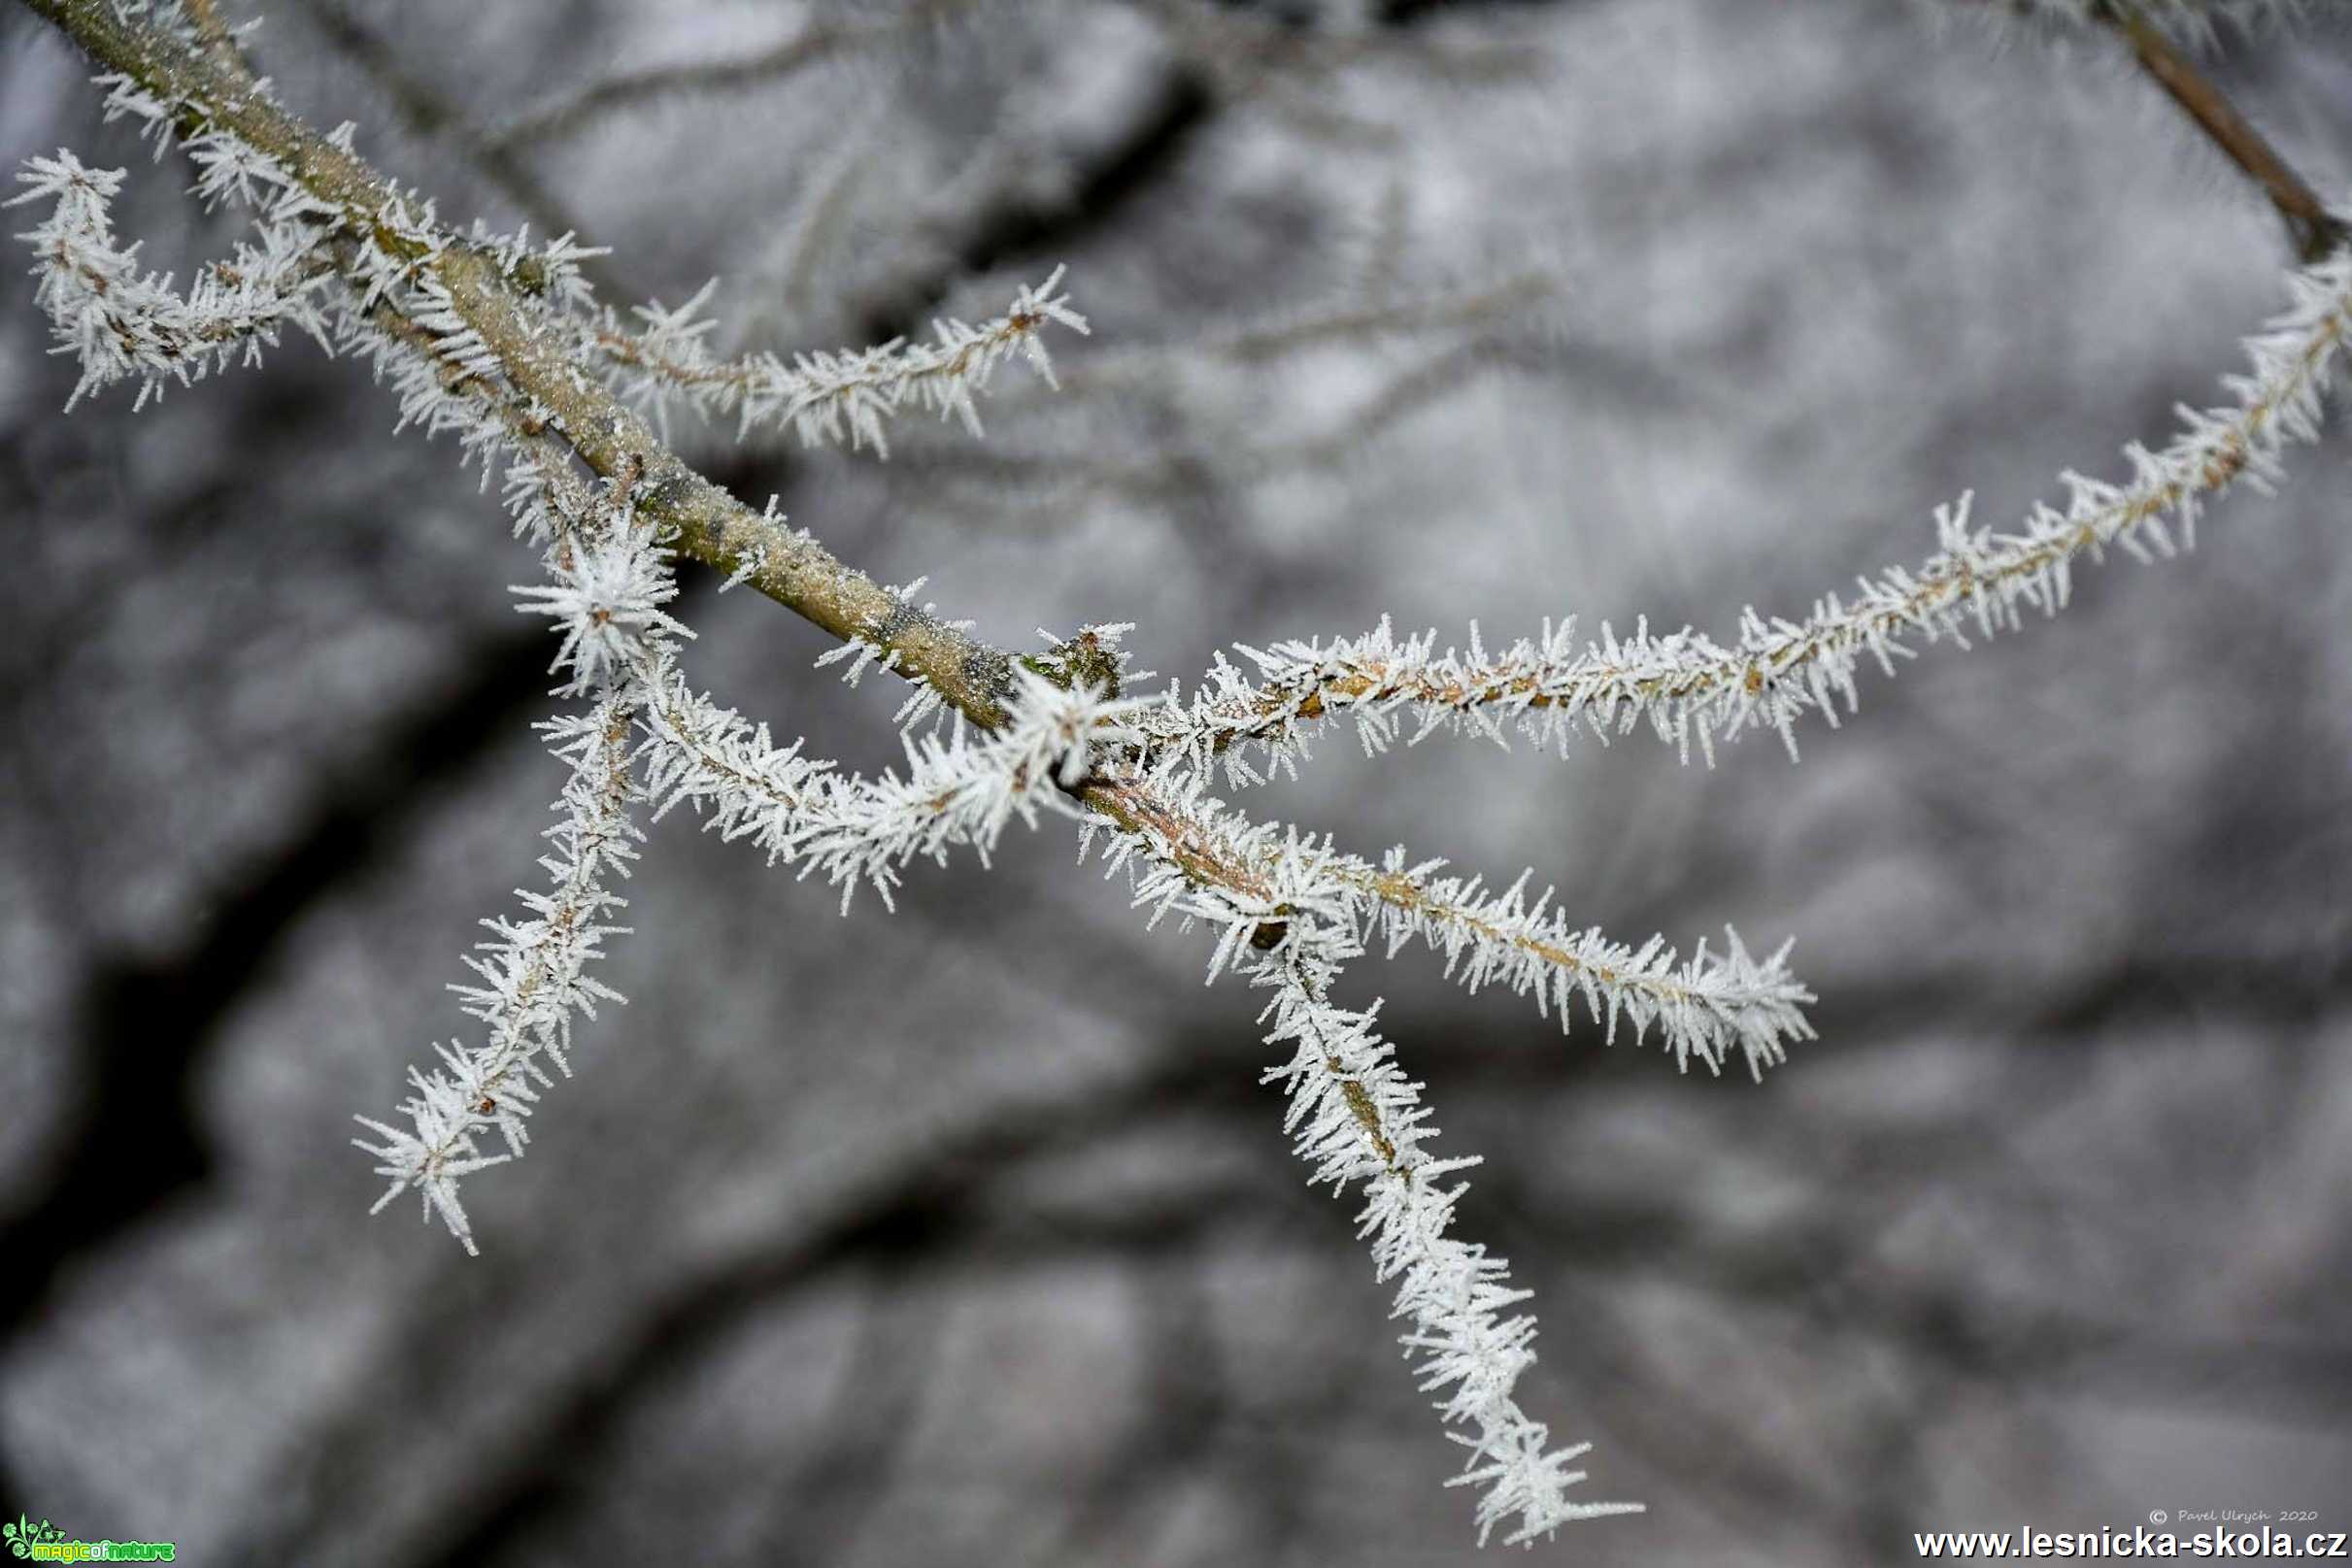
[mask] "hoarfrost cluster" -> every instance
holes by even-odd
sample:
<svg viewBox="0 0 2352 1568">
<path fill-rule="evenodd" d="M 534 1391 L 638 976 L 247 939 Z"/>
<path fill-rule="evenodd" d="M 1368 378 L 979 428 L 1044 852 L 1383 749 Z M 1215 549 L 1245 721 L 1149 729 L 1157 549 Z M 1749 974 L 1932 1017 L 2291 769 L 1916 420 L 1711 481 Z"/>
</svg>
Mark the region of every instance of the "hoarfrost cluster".
<svg viewBox="0 0 2352 1568">
<path fill-rule="evenodd" d="M 2066 505 L 2037 508 L 2006 534 L 1974 524 L 1966 499 L 1936 512 L 1934 550 L 1784 618 L 1748 609 L 1723 639 L 1691 628 L 1580 639 L 1570 618 L 1493 648 L 1474 625 L 1462 649 L 1382 623 L 1361 636 L 1239 649 L 1192 688 L 1140 693 L 1117 626 L 1093 626 L 1018 658 L 971 641 L 969 629 L 835 561 L 812 536 L 710 491 L 637 417 L 687 413 L 886 453 L 889 421 L 911 410 L 955 418 L 978 436 L 977 400 L 1001 363 L 1018 356 L 1051 380 L 1046 333 L 1088 331 L 1054 272 L 987 323 L 939 322 L 932 342 L 794 356 L 714 354 L 709 287 L 674 309 L 598 304 L 577 241 L 458 230 L 359 160 L 349 126 L 321 137 L 288 116 L 222 40 L 175 8 L 79 0 L 59 8 L 104 65 L 107 111 L 188 153 L 201 199 L 250 213 L 255 237 L 178 289 L 115 239 L 109 208 L 124 178 L 61 152 L 27 163 L 13 206 L 46 206 L 24 240 L 58 349 L 82 366 L 74 401 L 128 380 L 149 395 L 258 357 L 286 326 L 372 364 L 393 393 L 399 423 L 454 435 L 543 557 L 544 581 L 516 588 L 521 609 L 554 626 L 553 691 L 575 705 L 539 727 L 565 774 L 535 886 L 465 960 L 473 977 L 455 989 L 478 1036 L 438 1045 L 389 1119 L 361 1117 L 387 1203 L 412 1192 L 470 1252 L 479 1245 L 461 1184 L 525 1151 L 529 1120 L 571 1063 L 574 1021 L 622 999 L 593 973 L 625 919 L 624 882 L 652 821 L 679 811 L 837 891 L 845 913 L 862 886 L 892 907 L 914 861 L 991 853 L 1010 825 L 1063 817 L 1152 920 L 1210 928 L 1209 979 L 1236 970 L 1259 990 L 1288 1129 L 1314 1184 L 1358 1190 L 1376 1279 L 1391 1284 L 1419 1383 L 1464 1447 L 1479 1533 L 1520 1542 L 1636 1505 L 1577 1499 L 1579 1443 L 1558 1448 L 1516 1400 L 1536 1330 L 1503 1260 L 1454 1233 L 1469 1155 L 1437 1155 L 1429 1110 L 1374 1018 L 1334 998 L 1366 949 L 1428 948 L 1459 984 L 1529 995 L 1544 1013 L 1658 1039 L 1678 1063 L 1762 1074 L 1813 1033 L 1785 945 L 1759 958 L 1731 932 L 1718 951 L 1612 940 L 1527 872 L 1502 884 L 1397 848 L 1366 857 L 1300 826 L 1249 819 L 1215 793 L 1298 771 L 1323 730 L 1346 723 L 1368 753 L 1450 732 L 1555 749 L 1644 728 L 1688 755 L 1764 730 L 1796 751 L 1798 721 L 1853 712 L 1865 662 L 1888 674 L 1926 642 L 1966 644 L 2065 607 L 2075 563 L 2116 549 L 2147 560 L 2189 543 L 2203 502 L 2239 480 L 2269 486 L 2287 442 L 2310 440 L 2352 317 L 2352 257 L 2340 250 L 2291 276 L 2289 308 L 2250 344 L 2253 365 L 2160 450 L 2131 446 L 2120 484 L 2067 474 Z M 675 567 L 689 555 L 834 629 L 850 680 L 876 666 L 910 679 L 902 770 L 854 776 L 699 692 L 684 671 Z"/>
<path fill-rule="evenodd" d="M 907 406 L 958 420 L 975 439 L 983 434 L 976 402 L 998 364 L 1017 353 L 1051 385 L 1055 374 L 1042 332 L 1050 323 L 1083 335 L 1090 329 L 1059 287 L 1064 269 L 1058 268 L 1038 285 L 1024 285 L 1005 314 L 978 325 L 951 319 L 933 322 L 934 342 L 911 345 L 899 339 L 864 350 L 801 353 L 789 362 L 767 350 L 729 362 L 713 356 L 706 340 L 719 322 L 700 314 L 718 287 L 716 279 L 675 310 L 652 305 L 631 308 L 640 324 L 633 333 L 609 310 L 581 324 L 580 348 L 615 389 L 634 406 L 653 410 L 666 430 L 672 409 L 683 406 L 704 417 L 734 415 L 740 438 L 762 426 L 790 427 L 805 446 L 847 444 L 888 456 L 887 422 Z"/>
</svg>

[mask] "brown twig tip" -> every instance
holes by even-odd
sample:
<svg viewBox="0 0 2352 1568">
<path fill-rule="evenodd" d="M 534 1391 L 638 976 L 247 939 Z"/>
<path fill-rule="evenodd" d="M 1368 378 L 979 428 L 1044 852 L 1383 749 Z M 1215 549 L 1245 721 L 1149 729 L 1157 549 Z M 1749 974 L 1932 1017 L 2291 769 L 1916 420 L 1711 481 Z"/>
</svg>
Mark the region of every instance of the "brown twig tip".
<svg viewBox="0 0 2352 1568">
<path fill-rule="evenodd" d="M 2314 263 L 2344 243 L 2352 233 L 2221 90 L 2140 8 L 2130 0 L 2106 0 L 2096 14 L 2129 42 L 2141 67 L 2173 99 L 2224 155 L 2260 186 L 2286 225 L 2301 261 Z"/>
</svg>

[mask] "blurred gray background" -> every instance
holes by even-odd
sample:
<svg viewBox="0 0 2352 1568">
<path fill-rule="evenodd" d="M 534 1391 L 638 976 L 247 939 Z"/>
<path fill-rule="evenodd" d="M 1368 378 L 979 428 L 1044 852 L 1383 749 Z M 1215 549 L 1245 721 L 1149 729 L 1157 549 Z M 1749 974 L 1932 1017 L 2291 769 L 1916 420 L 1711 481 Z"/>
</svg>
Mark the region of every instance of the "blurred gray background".
<svg viewBox="0 0 2352 1568">
<path fill-rule="evenodd" d="M 448 446 L 402 435 L 364 372 L 301 345 L 135 416 L 122 390 L 74 413 L 15 247 L 0 292 L 0 1504 L 88 1537 L 175 1539 L 189 1562 L 1437 1563 L 1473 1554 L 1454 1450 L 1410 1385 L 1350 1219 L 1289 1157 L 1248 992 L 1199 984 L 1205 941 L 1146 932 L 1057 825 L 1010 844 L 997 870 L 916 868 L 899 914 L 834 901 L 673 817 L 655 830 L 607 978 L 631 999 L 586 1033 L 527 1159 L 472 1184 L 478 1261 L 378 1191 L 349 1134 L 462 1018 L 443 985 L 530 865 L 559 772 L 534 745 L 550 642 L 509 609 L 535 565 Z M 1729 628 L 1929 549 L 1932 507 L 1968 487 L 1996 526 L 2215 395 L 2290 259 L 2272 214 L 2105 39 L 2000 35 L 1889 0 L 1598 0 L 1549 5 L 309 3 L 284 0 L 252 43 L 293 104 L 463 215 L 608 242 L 607 297 L 679 299 L 718 273 L 727 347 L 823 348 L 991 313 L 1060 261 L 1095 337 L 1054 339 L 1065 391 L 1008 371 L 985 408 L 990 438 L 902 424 L 890 461 L 678 431 L 713 474 L 999 641 L 1128 619 L 1141 665 L 1192 681 L 1217 646 L 1401 623 L 1513 637 L 1548 615 Z M 1455 1147 L 1486 1154 L 1463 1223 L 1512 1257 L 1544 1323 L 1529 1408 L 1596 1447 L 1592 1491 L 1652 1512 L 1571 1529 L 1540 1556 L 1599 1564 L 1910 1561 L 1909 1530 L 2127 1527 L 2152 1511 L 2311 1509 L 2352 1527 L 2352 445 L 2334 431 L 2277 497 L 2233 496 L 2184 561 L 2086 571 L 2069 614 L 1973 653 L 1934 649 L 1793 766 L 1768 738 L 1691 768 L 1644 737 L 1557 759 L 1442 741 L 1368 765 L 1348 737 L 1246 809 L 1541 882 L 1617 936 L 1794 938 L 1822 1036 L 1760 1087 L 1448 986 L 1423 952 L 1361 968 Z M 690 669 L 722 697 L 857 766 L 891 760 L 893 692 L 811 668 L 824 639 L 769 603 L 689 584 Z M 231 237 L 115 126 L 56 35 L 0 14 L 0 158 L 71 147 L 134 171 L 120 221 L 182 274 Z M 2227 40 L 2213 74 L 2328 193 L 2352 186 L 2352 35 L 2327 20 Z"/>
</svg>

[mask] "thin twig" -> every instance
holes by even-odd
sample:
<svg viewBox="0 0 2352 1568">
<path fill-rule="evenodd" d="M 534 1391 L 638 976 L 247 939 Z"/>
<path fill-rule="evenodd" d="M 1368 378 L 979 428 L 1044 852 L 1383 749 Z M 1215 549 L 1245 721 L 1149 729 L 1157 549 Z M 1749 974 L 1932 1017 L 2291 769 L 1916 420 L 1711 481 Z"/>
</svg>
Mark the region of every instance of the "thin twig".
<svg viewBox="0 0 2352 1568">
<path fill-rule="evenodd" d="M 2225 156 L 2260 186 L 2287 226 L 2301 260 L 2307 264 L 2316 262 L 2346 240 L 2347 228 L 2219 88 L 2139 7 L 2129 0 L 2108 0 L 2097 14 L 2130 43 L 2141 66 L 2171 97 Z"/>
</svg>

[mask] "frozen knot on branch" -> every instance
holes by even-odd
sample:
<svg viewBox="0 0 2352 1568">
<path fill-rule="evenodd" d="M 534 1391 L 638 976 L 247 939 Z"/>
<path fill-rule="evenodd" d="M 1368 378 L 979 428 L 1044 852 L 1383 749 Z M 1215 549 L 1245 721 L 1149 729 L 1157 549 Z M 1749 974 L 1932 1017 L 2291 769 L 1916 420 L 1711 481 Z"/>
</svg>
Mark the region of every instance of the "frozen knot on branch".
<svg viewBox="0 0 2352 1568">
<path fill-rule="evenodd" d="M 943 863 L 951 848 L 970 846 L 985 866 L 1006 827 L 1017 818 L 1033 827 L 1044 811 L 1072 817 L 1082 814 L 1068 793 L 1085 781 L 1099 752 L 1131 742 L 1127 719 L 1150 705 L 1149 699 L 1116 699 L 1090 685 L 1063 686 L 1017 666 L 1006 719 L 997 729 L 975 738 L 958 719 L 949 737 L 907 738 L 907 771 L 886 773 L 877 780 L 827 778 L 788 858 L 798 858 L 842 890 L 844 911 L 858 884 L 870 885 L 890 906 L 899 869 L 919 856 Z"/>
<path fill-rule="evenodd" d="M 677 586 L 669 568 L 669 552 L 654 544 L 648 529 L 625 525 L 573 545 L 554 568 L 552 583 L 512 586 L 524 612 L 553 618 L 562 638 L 552 670 L 570 672 L 558 694 L 577 695 L 613 682 L 645 658 L 649 637 L 691 638 L 694 634 L 661 608 L 676 598 Z"/>
</svg>

